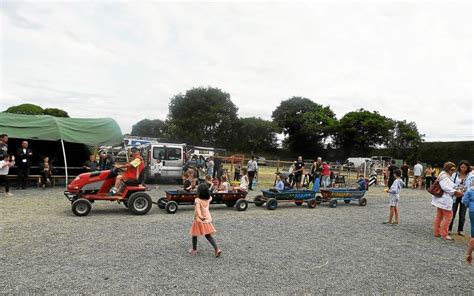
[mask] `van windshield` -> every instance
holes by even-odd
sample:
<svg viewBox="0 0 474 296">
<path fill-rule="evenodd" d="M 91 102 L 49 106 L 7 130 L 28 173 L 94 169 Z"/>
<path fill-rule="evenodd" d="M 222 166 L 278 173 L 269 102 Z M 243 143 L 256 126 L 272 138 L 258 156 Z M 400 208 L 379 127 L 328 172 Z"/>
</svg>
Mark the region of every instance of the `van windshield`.
<svg viewBox="0 0 474 296">
<path fill-rule="evenodd" d="M 167 160 L 181 160 L 181 148 L 169 147 L 153 147 L 153 157 L 154 159 Z"/>
</svg>

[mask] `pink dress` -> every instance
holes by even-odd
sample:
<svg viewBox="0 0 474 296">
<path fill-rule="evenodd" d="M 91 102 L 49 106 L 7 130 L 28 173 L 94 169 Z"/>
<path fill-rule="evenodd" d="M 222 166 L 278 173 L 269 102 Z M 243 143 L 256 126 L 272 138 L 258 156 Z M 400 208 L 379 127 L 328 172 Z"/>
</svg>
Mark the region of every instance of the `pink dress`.
<svg viewBox="0 0 474 296">
<path fill-rule="evenodd" d="M 212 223 L 212 218 L 209 211 L 209 205 L 212 199 L 206 200 L 196 198 L 195 201 L 194 220 L 192 224 L 190 232 L 191 236 L 204 236 L 210 234 L 217 232 L 216 231 Z M 205 218 L 204 220 L 200 220 L 199 217 Z"/>
</svg>

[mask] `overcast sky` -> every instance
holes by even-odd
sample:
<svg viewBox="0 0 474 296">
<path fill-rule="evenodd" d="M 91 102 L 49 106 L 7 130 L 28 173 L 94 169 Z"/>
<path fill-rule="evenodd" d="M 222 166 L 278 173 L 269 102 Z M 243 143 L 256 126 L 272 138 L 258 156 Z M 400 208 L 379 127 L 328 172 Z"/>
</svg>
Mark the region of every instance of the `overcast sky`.
<svg viewBox="0 0 474 296">
<path fill-rule="evenodd" d="M 303 96 L 323 105 L 329 105 L 339 119 L 347 112 L 362 108 L 401 120 L 415 121 L 427 140 L 474 140 L 474 112 L 472 88 L 472 4 L 465 2 L 444 4 L 424 2 L 376 3 L 372 2 L 330 3 L 189 3 L 129 2 L 115 3 L 102 1 L 80 2 L 50 2 L 38 1 L 29 3 L 1 0 L 1 86 L 0 109 L 27 102 L 66 110 L 72 117 L 113 117 L 125 132 L 130 132 L 133 124 L 144 118 L 166 119 L 169 99 L 174 95 L 196 86 L 216 86 L 229 93 L 241 117 L 255 116 L 270 119 L 272 111 L 285 99 L 295 96 Z"/>
</svg>

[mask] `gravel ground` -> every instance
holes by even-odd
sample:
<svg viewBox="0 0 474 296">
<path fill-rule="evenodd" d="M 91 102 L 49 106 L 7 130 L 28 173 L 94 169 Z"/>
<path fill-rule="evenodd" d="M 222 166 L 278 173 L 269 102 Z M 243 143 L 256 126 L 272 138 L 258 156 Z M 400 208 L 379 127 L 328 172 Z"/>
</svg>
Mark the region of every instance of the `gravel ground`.
<svg viewBox="0 0 474 296">
<path fill-rule="evenodd" d="M 388 214 L 387 199 L 381 188 L 371 189 L 367 194 L 368 207 L 341 204 L 334 210 L 323 204 L 314 209 L 284 203 L 273 212 L 250 205 L 246 212 L 238 212 L 223 205 L 214 205 L 211 210 L 217 231 L 216 239 L 223 251 L 223 257 L 215 259 L 212 255 L 212 249 L 205 239 L 199 239 L 198 246 L 200 252 L 196 258 L 186 255 L 191 242 L 188 233 L 193 215 L 192 206 L 183 206 L 172 216 L 154 206 L 146 216 L 133 216 L 120 204 L 97 201 L 88 217 L 77 217 L 72 214 L 69 202 L 63 197 L 61 188 L 57 189 L 14 191 L 15 196 L 8 199 L 0 198 L 0 293 L 27 294 L 70 294 L 74 293 L 141 294 L 327 294 L 472 294 L 474 283 L 474 268 L 463 263 L 466 242 L 461 236 L 453 243 L 432 237 L 432 222 L 434 211 L 425 192 L 407 189 L 401 193 L 401 226 L 382 225 Z M 174 186 L 163 186 L 149 190 L 154 200 L 163 195 L 163 190 Z M 259 191 L 252 191 L 247 199 L 252 199 Z M 467 224 L 466 233 L 471 229 Z"/>
</svg>

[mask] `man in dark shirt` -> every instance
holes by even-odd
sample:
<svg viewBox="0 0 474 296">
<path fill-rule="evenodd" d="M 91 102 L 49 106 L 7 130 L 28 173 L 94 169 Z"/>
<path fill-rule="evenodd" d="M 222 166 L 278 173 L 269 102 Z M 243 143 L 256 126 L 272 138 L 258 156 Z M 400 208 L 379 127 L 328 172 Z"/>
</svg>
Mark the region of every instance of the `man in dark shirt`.
<svg viewBox="0 0 474 296">
<path fill-rule="evenodd" d="M 395 180 L 394 171 L 398 169 L 399 169 L 395 164 L 395 160 L 393 160 L 392 159 L 391 164 L 388 168 L 389 174 L 388 185 L 388 187 L 389 189 Z"/>
<path fill-rule="evenodd" d="M 301 188 L 301 183 L 304 167 L 304 163 L 302 157 L 303 156 L 299 156 L 297 161 L 295 165 L 294 172 L 294 177 L 296 188 L 296 190 L 300 190 Z"/>
<path fill-rule="evenodd" d="M 406 162 L 405 160 L 402 166 L 401 165 L 402 176 L 403 177 L 401 177 L 405 184 L 405 188 L 409 187 L 408 186 L 409 176 L 409 167 Z"/>
<path fill-rule="evenodd" d="M 17 151 L 17 165 L 18 169 L 17 176 L 17 188 L 18 190 L 21 185 L 22 189 L 26 189 L 27 178 L 28 178 L 31 162 L 31 160 L 33 156 L 32 150 L 28 148 L 28 142 L 25 140 L 21 143 L 22 147 L 18 148 Z"/>
<path fill-rule="evenodd" d="M 89 172 L 93 172 L 98 170 L 98 163 L 96 160 L 96 156 L 93 154 L 89 156 L 89 160 L 86 161 L 83 166 L 86 171 Z"/>
<path fill-rule="evenodd" d="M 98 170 L 102 171 L 105 170 L 111 170 L 114 166 L 115 162 L 112 156 L 107 154 L 107 152 L 103 150 L 99 152 L 99 155 Z"/>
<path fill-rule="evenodd" d="M 222 163 L 222 158 L 219 157 L 218 153 L 215 153 L 214 158 L 214 165 L 213 178 L 216 178 L 217 172 L 220 167 L 220 166 Z"/>
</svg>

